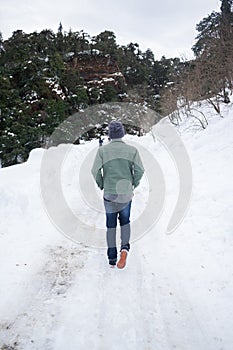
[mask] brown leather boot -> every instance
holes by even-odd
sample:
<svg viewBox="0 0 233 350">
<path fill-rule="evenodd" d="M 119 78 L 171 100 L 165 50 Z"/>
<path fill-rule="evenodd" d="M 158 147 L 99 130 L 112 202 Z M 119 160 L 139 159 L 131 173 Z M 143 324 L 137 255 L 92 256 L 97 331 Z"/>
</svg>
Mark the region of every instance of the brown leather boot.
<svg viewBox="0 0 233 350">
<path fill-rule="evenodd" d="M 117 266 L 119 269 L 123 269 L 125 267 L 126 263 L 127 256 L 128 252 L 127 250 L 123 250 L 122 249 L 120 258 L 117 264 Z"/>
</svg>

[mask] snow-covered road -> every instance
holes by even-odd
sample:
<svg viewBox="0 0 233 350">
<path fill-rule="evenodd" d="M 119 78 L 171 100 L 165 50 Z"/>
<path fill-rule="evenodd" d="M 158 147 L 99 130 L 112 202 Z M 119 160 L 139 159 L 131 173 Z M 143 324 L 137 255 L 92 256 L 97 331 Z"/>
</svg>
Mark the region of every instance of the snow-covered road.
<svg viewBox="0 0 233 350">
<path fill-rule="evenodd" d="M 177 179 L 172 179 L 174 174 L 166 155 L 166 150 L 149 135 L 137 140 L 154 153 L 167 177 L 167 197 L 164 212 L 158 222 L 146 235 L 132 243 L 127 266 L 122 270 L 108 268 L 105 249 L 88 247 L 74 242 L 63 236 L 53 225 L 45 213 L 40 193 L 40 165 L 42 150 L 33 151 L 28 163 L 0 170 L 0 211 L 1 217 L 0 240 L 0 350 L 85 350 L 90 348 L 98 350 L 116 349 L 133 350 L 232 350 L 233 338 L 232 328 L 233 314 L 233 235 L 232 213 L 233 209 L 233 140 L 232 136 L 233 110 L 229 108 L 225 113 L 225 118 L 210 117 L 208 128 L 194 134 L 184 133 L 182 137 L 190 156 L 193 172 L 193 194 L 189 210 L 183 222 L 173 234 L 167 236 L 166 229 L 172 200 L 175 195 Z M 76 173 L 72 163 L 67 160 L 64 173 L 66 197 L 75 211 L 79 211 Z M 132 216 L 137 217 L 145 200 L 143 193 L 147 185 L 143 182 L 134 199 Z M 91 209 L 83 208 L 83 219 L 100 226 L 104 224 L 104 216 L 91 213 Z M 81 163 L 87 153 L 94 146 L 90 145 L 74 146 L 72 151 L 77 163 Z"/>
</svg>

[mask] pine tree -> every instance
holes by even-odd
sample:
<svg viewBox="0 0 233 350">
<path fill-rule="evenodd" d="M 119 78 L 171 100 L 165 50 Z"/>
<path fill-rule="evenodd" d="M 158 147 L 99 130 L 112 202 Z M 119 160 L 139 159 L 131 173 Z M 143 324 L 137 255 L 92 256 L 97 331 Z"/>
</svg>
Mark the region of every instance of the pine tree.
<svg viewBox="0 0 233 350">
<path fill-rule="evenodd" d="M 64 52 L 64 43 L 63 28 L 61 22 L 60 23 L 58 28 L 58 32 L 56 36 L 56 47 L 59 52 L 59 53 L 63 54 Z"/>
<path fill-rule="evenodd" d="M 220 37 L 221 40 L 224 41 L 228 44 L 230 44 L 230 42 L 233 38 L 232 34 L 233 32 L 233 13 L 232 4 L 233 0 L 222 0 L 221 11 L 221 16 L 219 29 Z"/>
<path fill-rule="evenodd" d="M 222 3 L 220 8 L 223 16 L 228 16 L 230 15 L 232 11 L 232 7 L 233 1 L 231 0 L 221 0 Z"/>
<path fill-rule="evenodd" d="M 62 35 L 63 29 L 62 23 L 60 21 L 58 29 L 58 34 Z"/>
<path fill-rule="evenodd" d="M 196 38 L 196 42 L 192 49 L 193 49 L 194 53 L 196 57 L 201 55 L 204 51 L 208 50 L 209 46 L 213 39 L 218 39 L 219 37 L 219 29 L 221 17 L 221 14 L 217 12 L 213 11 L 211 14 L 204 18 L 197 24 L 196 28 L 199 33 Z"/>
<path fill-rule="evenodd" d="M 95 37 L 93 39 L 93 47 L 101 52 L 104 56 L 106 55 L 110 55 L 112 59 L 113 58 L 116 58 L 117 49 L 116 38 L 115 34 L 111 31 L 107 31 L 107 30 L 103 32 L 102 32 Z"/>
<path fill-rule="evenodd" d="M 4 53 L 4 49 L 3 40 L 2 33 L 0 31 L 0 56 L 3 51 Z"/>
<path fill-rule="evenodd" d="M 196 26 L 199 33 L 197 37 L 197 41 L 193 48 L 197 58 L 196 64 L 197 70 L 201 71 L 202 78 L 201 82 L 202 88 L 200 89 L 202 97 L 209 96 L 215 96 L 219 94 L 223 95 L 224 101 L 228 103 L 229 99 L 227 93 L 226 88 L 232 89 L 233 71 L 233 23 L 232 0 L 221 0 L 221 13 L 212 12 L 209 16 L 205 18 Z"/>
</svg>

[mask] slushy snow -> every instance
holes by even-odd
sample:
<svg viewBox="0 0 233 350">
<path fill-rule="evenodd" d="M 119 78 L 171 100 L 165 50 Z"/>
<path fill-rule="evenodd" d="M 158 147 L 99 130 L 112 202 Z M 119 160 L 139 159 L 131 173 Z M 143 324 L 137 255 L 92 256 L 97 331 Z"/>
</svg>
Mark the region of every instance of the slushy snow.
<svg viewBox="0 0 233 350">
<path fill-rule="evenodd" d="M 233 338 L 232 326 L 233 314 L 233 216 L 233 104 L 222 107 L 222 118 L 202 106 L 202 112 L 206 114 L 209 124 L 206 129 L 195 130 L 188 119 L 177 130 L 180 134 L 191 160 L 193 175 L 193 192 L 188 212 L 179 227 L 170 236 L 165 233 L 179 184 L 175 167 L 166 149 L 159 142 L 155 142 L 151 133 L 140 138 L 127 135 L 126 139 L 139 143 L 152 152 L 163 170 L 166 182 L 166 202 L 163 213 L 152 229 L 141 238 L 132 243 L 126 269 L 109 269 L 105 249 L 88 247 L 70 240 L 57 229 L 46 214 L 40 191 L 40 165 L 44 150 L 38 149 L 32 151 L 26 164 L 0 169 L 0 211 L 1 217 L 0 240 L 0 350 L 84 350 L 89 349 L 108 350 L 232 350 Z M 74 212 L 79 212 L 84 221 L 104 227 L 105 222 L 104 214 L 99 214 L 81 202 L 76 171 L 90 150 L 98 147 L 98 140 L 82 145 L 73 146 L 64 166 L 62 177 L 64 196 Z M 145 177 L 136 191 L 132 207 L 132 220 L 139 215 L 146 202 L 147 182 Z"/>
</svg>

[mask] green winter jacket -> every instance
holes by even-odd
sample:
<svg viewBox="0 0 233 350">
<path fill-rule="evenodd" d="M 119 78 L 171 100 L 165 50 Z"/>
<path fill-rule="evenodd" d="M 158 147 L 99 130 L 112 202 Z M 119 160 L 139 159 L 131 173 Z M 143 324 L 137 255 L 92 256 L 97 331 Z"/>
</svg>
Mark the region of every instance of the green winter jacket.
<svg viewBox="0 0 233 350">
<path fill-rule="evenodd" d="M 96 155 L 92 169 L 92 173 L 98 186 L 101 190 L 104 189 L 104 194 L 125 194 L 127 195 L 133 193 L 133 189 L 137 187 L 144 172 L 144 169 L 137 148 L 127 144 L 120 139 L 114 139 L 106 145 L 99 148 Z"/>
</svg>

